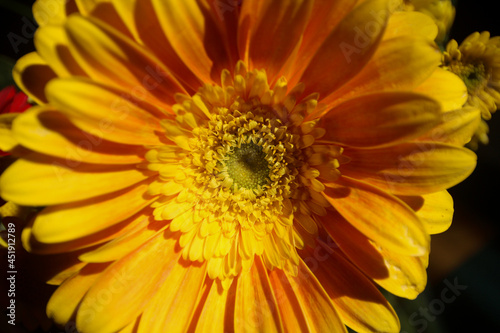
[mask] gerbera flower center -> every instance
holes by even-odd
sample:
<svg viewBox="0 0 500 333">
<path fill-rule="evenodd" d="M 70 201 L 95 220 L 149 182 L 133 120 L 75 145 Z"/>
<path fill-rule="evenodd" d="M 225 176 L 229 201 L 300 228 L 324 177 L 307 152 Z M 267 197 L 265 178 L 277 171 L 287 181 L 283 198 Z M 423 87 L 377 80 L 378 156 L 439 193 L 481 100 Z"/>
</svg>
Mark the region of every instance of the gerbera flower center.
<svg viewBox="0 0 500 333">
<path fill-rule="evenodd" d="M 159 179 L 149 187 L 149 193 L 162 195 L 155 205 L 155 218 L 171 220 L 169 228 L 174 232 L 181 231 L 180 242 L 184 258 L 194 261 L 208 261 L 209 277 L 227 281 L 252 264 L 255 255 L 261 255 L 267 267 L 285 269 L 292 273 L 297 270 L 298 256 L 296 249 L 316 235 L 317 227 L 314 216 L 326 214 L 325 207 L 330 206 L 320 192 L 325 188 L 319 178 L 334 182 L 339 175 L 337 169 L 341 148 L 316 142 L 326 133 L 316 120 L 306 118 L 317 106 L 317 94 L 299 98 L 305 88 L 300 84 L 289 91 L 285 78 L 280 78 L 271 90 L 264 71 L 256 70 L 248 71 L 243 63 L 239 61 L 233 77 L 227 70 L 222 72 L 221 86 L 205 85 L 193 96 L 177 95 L 178 104 L 174 106 L 175 119 L 165 119 L 162 124 L 167 138 L 172 143 L 151 149 L 147 156 L 149 170 L 159 170 Z"/>
<path fill-rule="evenodd" d="M 248 189 L 258 189 L 265 184 L 267 184 L 269 179 L 269 168 L 268 163 L 266 160 L 266 155 L 262 150 L 262 146 L 252 143 L 244 144 L 239 147 L 235 148 L 233 152 L 226 156 L 225 165 L 228 173 L 234 183 L 239 186 Z"/>
<path fill-rule="evenodd" d="M 463 81 L 468 89 L 469 93 L 473 93 L 484 86 L 487 82 L 487 73 L 485 67 L 483 63 L 473 64 L 463 64 L 458 62 L 450 66 L 450 70 L 459 76 Z"/>
</svg>

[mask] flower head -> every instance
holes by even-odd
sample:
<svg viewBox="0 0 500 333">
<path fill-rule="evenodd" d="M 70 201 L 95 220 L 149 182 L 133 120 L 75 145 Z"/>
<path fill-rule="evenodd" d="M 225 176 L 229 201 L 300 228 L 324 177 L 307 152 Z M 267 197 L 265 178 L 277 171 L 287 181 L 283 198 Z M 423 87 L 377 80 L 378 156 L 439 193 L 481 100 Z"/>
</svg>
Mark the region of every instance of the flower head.
<svg viewBox="0 0 500 333">
<path fill-rule="evenodd" d="M 81 332 L 148 331 L 345 331 L 345 324 L 358 331 L 399 331 L 398 319 L 376 284 L 401 297 L 414 298 L 424 289 L 430 234 L 445 231 L 451 222 L 452 201 L 446 190 L 468 176 L 475 166 L 475 155 L 461 146 L 469 140 L 478 114 L 474 108 L 462 109 L 466 89 L 458 77 L 440 68 L 440 54 L 433 41 L 438 30 L 425 14 L 398 12 L 392 1 L 247 1 L 239 2 L 158 0 L 121 2 L 78 2 L 78 7 L 67 4 L 47 23 L 38 11 L 45 1 L 38 1 L 34 8 L 40 24 L 35 40 L 37 51 L 20 59 L 14 72 L 17 81 L 40 105 L 15 120 L 10 135 L 26 149 L 0 179 L 1 196 L 19 204 L 45 207 L 23 231 L 24 246 L 39 254 L 74 252 L 78 262 L 47 304 L 48 315 L 61 325 L 74 320 Z"/>
<path fill-rule="evenodd" d="M 482 119 L 487 120 L 491 119 L 492 114 L 497 110 L 500 105 L 500 37 L 490 37 L 489 32 L 475 32 L 467 37 L 460 45 L 453 39 L 449 42 L 443 55 L 443 68 L 452 72 L 459 76 L 464 82 L 467 87 L 468 97 L 467 104 L 476 107 L 480 108 Z M 487 143 L 487 124 L 483 121 L 472 141 L 472 146 L 477 147 L 477 142 Z"/>
</svg>

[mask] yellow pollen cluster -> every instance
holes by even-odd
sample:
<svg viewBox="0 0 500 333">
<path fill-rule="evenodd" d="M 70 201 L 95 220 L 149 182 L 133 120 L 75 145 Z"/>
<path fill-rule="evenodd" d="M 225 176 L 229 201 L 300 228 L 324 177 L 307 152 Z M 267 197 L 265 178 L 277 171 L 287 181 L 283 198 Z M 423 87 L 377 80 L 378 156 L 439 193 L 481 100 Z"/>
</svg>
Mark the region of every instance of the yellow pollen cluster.
<svg viewBox="0 0 500 333">
<path fill-rule="evenodd" d="M 233 76 L 226 70 L 222 71 L 221 86 L 204 85 L 195 96 L 179 95 L 174 109 L 176 117 L 162 121 L 168 144 L 151 148 L 146 156 L 148 169 L 158 172 L 157 180 L 150 185 L 148 193 L 160 196 L 154 205 L 154 217 L 159 220 L 170 220 L 169 230 L 181 233 L 179 241 L 184 259 L 207 263 L 209 278 L 219 278 L 226 286 L 240 271 L 250 267 L 255 255 L 261 255 L 268 269 L 279 268 L 295 273 L 300 259 L 295 248 L 301 248 L 316 235 L 318 228 L 315 216 L 325 215 L 329 204 L 322 195 L 324 181 L 334 181 L 338 176 L 338 159 L 342 152 L 341 148 L 317 142 L 326 131 L 317 126 L 317 120 L 307 118 L 316 107 L 318 95 L 314 94 L 298 100 L 304 89 L 300 84 L 289 91 L 285 78 L 280 78 L 271 90 L 268 84 L 266 74 L 260 70 L 248 71 L 243 63 L 239 61 Z"/>
</svg>

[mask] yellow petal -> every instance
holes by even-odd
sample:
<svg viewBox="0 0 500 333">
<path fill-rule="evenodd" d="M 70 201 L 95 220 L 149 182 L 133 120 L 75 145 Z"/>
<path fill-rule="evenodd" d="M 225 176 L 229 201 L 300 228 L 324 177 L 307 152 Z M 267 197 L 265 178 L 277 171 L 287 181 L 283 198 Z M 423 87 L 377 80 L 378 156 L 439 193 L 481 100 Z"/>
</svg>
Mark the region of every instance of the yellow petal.
<svg viewBox="0 0 500 333">
<path fill-rule="evenodd" d="M 147 184 L 141 184 L 137 186 L 109 194 L 97 199 L 93 198 L 86 200 L 60 205 L 49 206 L 43 210 L 37 215 L 33 228 L 33 235 L 39 241 L 45 243 L 54 243 L 65 242 L 90 235 L 112 226 L 130 217 L 153 202 L 153 198 L 143 196 L 147 189 Z M 117 210 L 116 207 L 122 207 Z"/>
<path fill-rule="evenodd" d="M 199 304 L 197 311 L 193 317 L 194 332 L 207 332 L 222 333 L 226 332 L 229 327 L 230 331 L 232 328 L 229 324 L 233 322 L 234 317 L 231 303 L 228 298 L 230 292 L 232 293 L 231 297 L 234 303 L 234 287 L 230 289 L 223 288 L 219 280 L 212 280 L 212 283 L 206 286 L 206 292 Z M 232 286 L 237 286 L 234 282 Z"/>
<path fill-rule="evenodd" d="M 407 195 L 418 195 L 435 192 L 450 188 L 463 180 L 471 174 L 476 164 L 476 155 L 470 150 L 456 146 L 428 141 L 401 144 L 393 147 L 361 150 L 353 149 L 347 150 L 343 153 L 351 159 L 349 163 L 340 168 L 341 173 L 350 177 L 362 180 L 394 194 Z"/>
<path fill-rule="evenodd" d="M 116 142 L 128 144 L 154 145 L 162 143 L 156 133 L 162 130 L 157 115 L 158 110 L 146 103 L 135 100 L 128 100 L 122 92 L 109 89 L 88 79 L 80 78 L 55 79 L 48 84 L 46 91 L 47 97 L 51 104 L 67 116 L 76 126 L 97 137 Z"/>
<path fill-rule="evenodd" d="M 88 290 L 101 274 L 109 265 L 109 263 L 104 264 L 91 264 L 86 266 L 78 273 L 63 283 L 52 295 L 47 305 L 47 313 L 48 317 L 54 320 L 58 324 L 63 326 L 71 320 L 81 300 Z"/>
<path fill-rule="evenodd" d="M 30 159 L 19 159 L 5 171 L 0 178 L 0 195 L 6 200 L 10 200 L 21 205 L 34 206 L 42 206 L 72 202 L 91 198 L 119 190 L 140 182 L 148 177 L 147 173 L 134 168 L 116 166 L 116 167 L 82 164 L 72 169 L 67 166 L 67 162 L 60 160 L 49 160 L 41 162 Z"/>
<path fill-rule="evenodd" d="M 83 76 L 87 76 L 81 67 L 80 67 L 71 54 L 68 47 L 68 41 L 66 33 L 62 25 L 49 25 L 40 27 L 36 32 L 34 42 L 37 51 L 41 58 L 43 58 L 52 69 L 56 73 L 58 77 L 67 77 L 72 75 Z"/>
<path fill-rule="evenodd" d="M 66 19 L 68 14 L 67 12 L 69 8 L 67 0 L 38 0 L 34 2 L 32 9 L 34 18 L 40 27 L 51 25 L 58 25 L 63 24 Z"/>
<path fill-rule="evenodd" d="M 440 105 L 435 101 L 419 94 L 397 92 L 399 93 L 383 93 L 366 95 L 352 99 L 337 106 L 324 115 L 321 119 L 321 126 L 326 129 L 326 133 L 320 140 L 335 143 L 339 143 L 343 146 L 366 147 L 377 146 L 405 141 L 425 133 L 440 122 Z"/>
<path fill-rule="evenodd" d="M 32 52 L 25 55 L 18 60 L 13 70 L 13 78 L 18 86 L 31 98 L 38 104 L 43 104 L 47 103 L 44 91 L 46 84 L 52 79 L 57 77 L 56 73 L 49 66 L 36 52 Z"/>
<path fill-rule="evenodd" d="M 76 325 L 78 330 L 83 332 L 116 331 L 126 326 L 136 318 L 137 314 L 142 312 L 151 299 L 152 295 L 156 294 L 177 263 L 180 253 L 175 250 L 177 239 L 171 238 L 171 234 L 167 232 L 159 234 L 130 254 L 109 266 L 92 286 L 83 299 L 76 317 Z"/>
<path fill-rule="evenodd" d="M 159 291 L 154 295 L 145 309 L 142 315 L 138 330 L 139 333 L 158 332 L 187 332 L 196 308 L 197 302 L 202 291 L 206 275 L 206 264 L 193 263 L 189 262 L 179 262 L 172 270 Z"/>
<path fill-rule="evenodd" d="M 327 188 L 324 192 L 324 196 L 337 211 L 350 223 L 378 245 L 408 255 L 421 255 L 428 254 L 430 238 L 425 231 L 421 222 L 412 210 L 403 202 L 397 198 L 377 188 L 362 182 L 343 176 L 334 183 L 326 184 Z"/>
<path fill-rule="evenodd" d="M 39 152 L 66 160 L 70 165 L 74 166 L 84 162 L 88 163 L 109 164 L 136 164 L 143 161 L 145 150 L 140 146 L 122 145 L 107 141 L 92 135 L 81 130 L 75 126 L 62 114 L 47 106 L 39 107 L 34 106 L 22 114 L 16 120 L 14 124 L 13 133 L 14 138 L 23 146 Z"/>
<path fill-rule="evenodd" d="M 472 107 L 465 107 L 444 113 L 441 120 L 441 123 L 424 136 L 418 138 L 419 141 L 433 141 L 447 143 L 462 146 L 469 142 L 475 133 L 481 121 L 480 109 Z"/>
<path fill-rule="evenodd" d="M 389 19 L 387 28 L 384 35 L 384 40 L 386 40 L 401 36 L 415 36 L 422 37 L 431 41 L 435 39 L 438 33 L 438 29 L 432 18 L 428 15 L 415 11 L 401 11 L 399 12 L 395 12 Z"/>
<path fill-rule="evenodd" d="M 451 72 L 440 68 L 436 68 L 432 75 L 415 88 L 414 92 L 422 93 L 431 97 L 441 103 L 443 111 L 448 111 L 461 108 L 467 100 L 468 96 L 467 89 L 463 81 L 458 76 Z"/>
<path fill-rule="evenodd" d="M 18 113 L 9 113 L 0 115 L 0 150 L 7 152 L 11 150 L 17 146 L 18 142 L 15 138 L 12 133 L 12 124 L 16 118 L 21 114 Z"/>
<path fill-rule="evenodd" d="M 437 234 L 445 231 L 451 226 L 454 211 L 453 204 L 453 199 L 447 191 L 441 191 L 416 197 L 411 197 L 405 196 L 399 197 L 404 201 L 413 209 L 420 218 L 423 223 L 426 230 L 429 234 Z"/>
</svg>

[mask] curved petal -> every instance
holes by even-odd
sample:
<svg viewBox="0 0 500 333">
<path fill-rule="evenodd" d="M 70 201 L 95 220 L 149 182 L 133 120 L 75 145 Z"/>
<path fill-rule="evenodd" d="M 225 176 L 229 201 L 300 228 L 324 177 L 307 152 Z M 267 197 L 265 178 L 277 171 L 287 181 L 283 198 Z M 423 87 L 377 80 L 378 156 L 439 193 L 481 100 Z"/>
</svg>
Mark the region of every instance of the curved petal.
<svg viewBox="0 0 500 333">
<path fill-rule="evenodd" d="M 431 76 L 414 89 L 415 92 L 424 94 L 436 100 L 441 103 L 443 111 L 448 111 L 461 108 L 466 103 L 468 96 L 467 89 L 463 81 L 458 76 L 451 72 L 437 67 Z"/>
<path fill-rule="evenodd" d="M 471 151 L 465 148 L 429 141 L 406 143 L 386 148 L 368 149 L 345 149 L 344 155 L 350 157 L 350 162 L 340 167 L 341 173 L 350 177 L 362 180 L 394 194 L 407 195 L 420 195 L 445 190 L 459 183 L 471 174 L 476 164 L 476 155 Z"/>
<path fill-rule="evenodd" d="M 377 50 L 390 14 L 387 0 L 367 0 L 355 8 L 338 24 L 336 28 L 326 39 L 303 72 L 304 73 L 298 81 L 305 83 L 306 87 L 304 94 L 317 93 L 324 98 L 344 84 L 357 74 L 366 64 Z M 373 13 L 377 13 L 377 19 L 373 18 Z"/>
<path fill-rule="evenodd" d="M 440 122 L 440 106 L 437 102 L 422 95 L 411 93 L 396 92 L 398 93 L 385 93 L 365 95 L 345 102 L 328 111 L 321 119 L 321 126 L 328 131 L 320 140 L 339 144 L 343 146 L 366 147 L 380 146 L 409 140 L 427 132 Z"/>
<path fill-rule="evenodd" d="M 19 142 L 17 140 L 13 135 L 12 128 L 13 122 L 17 119 L 20 114 L 18 113 L 9 113 L 5 114 L 0 114 L 0 150 L 4 152 L 8 152 L 17 146 Z"/>
<path fill-rule="evenodd" d="M 235 321 L 234 330 L 244 332 L 283 332 L 281 320 L 277 305 L 269 279 L 267 271 L 261 259 L 257 256 L 249 272 L 242 272 L 237 280 L 236 297 L 235 301 L 234 320 Z"/>
<path fill-rule="evenodd" d="M 422 38 L 405 36 L 395 38 L 381 42 L 377 51 L 359 74 L 334 93 L 324 99 L 323 103 L 332 103 L 336 104 L 353 97 L 368 93 L 387 91 L 412 90 L 420 84 L 432 74 L 440 63 L 441 58 L 441 54 L 433 42 Z"/>
<path fill-rule="evenodd" d="M 23 146 L 42 153 L 64 159 L 74 166 L 80 163 L 117 164 L 136 164 L 143 161 L 146 151 L 142 146 L 122 145 L 107 141 L 80 130 L 69 121 L 65 116 L 51 108 L 45 107 L 32 107 L 30 110 L 20 115 L 14 123 L 13 130 L 13 137 Z"/>
<path fill-rule="evenodd" d="M 205 290 L 193 319 L 192 325 L 189 331 L 200 332 L 225 332 L 229 327 L 231 330 L 234 317 L 234 296 L 236 283 L 232 283 L 233 288 L 227 289 L 222 287 L 219 280 L 210 280 L 212 284 L 206 283 L 205 286 Z"/>
<path fill-rule="evenodd" d="M 480 109 L 473 107 L 465 107 L 444 113 L 441 120 L 441 123 L 428 133 L 418 138 L 419 141 L 431 141 L 451 144 L 459 146 L 463 146 L 469 142 L 475 133 L 481 121 Z"/>
<path fill-rule="evenodd" d="M 403 202 L 397 198 L 371 185 L 343 176 L 334 183 L 324 184 L 327 186 L 323 193 L 325 197 L 330 203 L 345 219 L 379 246 L 408 255 L 420 255 L 429 254 L 430 238 L 425 231 L 421 222 L 412 210 Z"/>
<path fill-rule="evenodd" d="M 332 301 L 318 280 L 301 259 L 300 261 L 297 276 L 292 276 L 279 270 L 274 270 L 275 273 L 283 283 L 289 285 L 286 287 L 291 289 L 295 295 L 308 326 L 308 331 L 317 332 L 347 332 L 345 327 L 338 314 Z"/>
<path fill-rule="evenodd" d="M 38 0 L 34 2 L 32 7 L 33 15 L 36 21 L 40 27 L 43 27 L 51 25 L 59 25 L 63 24 L 66 19 L 68 15 L 77 11 L 77 9 L 73 1 L 63 0 Z"/>
<path fill-rule="evenodd" d="M 437 234 L 445 231 L 451 226 L 454 211 L 453 204 L 453 198 L 446 190 L 415 197 L 409 196 L 401 196 L 400 198 L 407 203 L 410 207 L 416 211 L 417 216 L 419 216 L 426 230 L 430 234 Z"/>
<path fill-rule="evenodd" d="M 305 262 L 309 264 L 309 268 L 314 271 L 314 274 L 332 300 L 343 322 L 348 326 L 357 332 L 400 332 L 399 320 L 394 310 L 377 288 L 361 271 L 341 255 L 324 245 L 317 244 L 317 248 L 320 248 L 323 254 L 316 249 L 306 248 L 301 255 Z"/>
<path fill-rule="evenodd" d="M 164 282 L 179 263 L 180 252 L 176 247 L 177 239 L 172 237 L 171 233 L 165 232 L 157 235 L 142 246 L 125 257 L 115 262 L 104 271 L 91 287 L 81 302 L 76 318 L 76 324 L 78 331 L 87 332 L 107 331 L 111 332 L 116 331 L 128 325 L 148 304 L 152 296 L 157 293 Z"/>
<path fill-rule="evenodd" d="M 184 63 L 178 55 L 170 42 L 167 38 L 158 20 L 158 16 L 150 0 L 143 1 L 136 0 L 130 1 L 114 1 L 114 6 L 119 13 L 125 24 L 132 34 L 136 41 L 145 45 L 155 54 L 186 88 L 190 94 L 194 93 L 202 83 Z M 155 34 L 150 32 L 155 30 Z"/>
<path fill-rule="evenodd" d="M 430 41 L 435 40 L 438 32 L 438 28 L 430 16 L 420 12 L 414 11 L 398 11 L 393 14 L 388 21 L 388 25 L 383 38 L 385 40 L 402 36 L 416 36 L 424 38 Z"/>
<path fill-rule="evenodd" d="M 50 206 L 42 210 L 37 216 L 34 223 L 32 232 L 35 238 L 42 243 L 53 243 L 66 242 L 90 235 L 96 233 L 119 223 L 132 216 L 153 202 L 154 199 L 146 195 L 148 184 L 141 184 L 130 189 L 122 190 L 100 198 L 93 198 L 86 200 L 67 204 Z"/>
<path fill-rule="evenodd" d="M 57 75 L 59 77 L 66 77 L 74 75 L 79 76 L 86 76 L 85 72 L 75 60 L 71 54 L 68 45 L 69 42 L 65 31 L 62 25 L 49 25 L 41 27 L 36 31 L 34 41 L 35 46 L 38 53 L 47 63 Z"/>
<path fill-rule="evenodd" d="M 148 172 L 142 171 L 134 167 L 108 166 L 81 164 L 72 169 L 67 166 L 67 162 L 60 160 L 47 160 L 37 161 L 27 156 L 27 159 L 19 159 L 4 172 L 0 178 L 0 193 L 3 198 L 26 206 L 44 206 L 78 201 L 91 198 L 123 189 L 140 182 L 148 177 Z"/>
<path fill-rule="evenodd" d="M 321 218 L 324 226 L 328 233 L 335 241 L 334 248 L 338 246 L 354 264 L 357 267 L 378 284 L 390 292 L 398 296 L 413 299 L 417 297 L 419 293 L 423 291 L 426 285 L 426 267 L 421 259 L 417 257 L 403 255 L 397 252 L 392 253 L 387 251 L 376 245 L 358 230 L 354 227 L 336 212 L 331 212 L 326 216 Z"/>
<path fill-rule="evenodd" d="M 125 36 L 103 24 L 98 20 L 75 15 L 68 18 L 65 27 L 70 44 L 70 51 L 79 64 L 92 79 L 143 98 L 152 104 L 167 107 L 175 102 L 174 93 L 185 93 L 185 91 L 171 74 L 154 55 Z"/>
<path fill-rule="evenodd" d="M 160 0 L 152 0 L 153 6 L 163 31 L 176 53 L 189 69 L 199 78 L 204 82 L 219 82 L 221 71 L 226 68 L 230 68 L 229 58 L 220 32 L 209 12 L 209 8 L 204 1 L 190 0 L 186 0 L 181 2 L 170 0 L 166 1 Z"/>
<path fill-rule="evenodd" d="M 150 300 L 142 315 L 138 329 L 138 333 L 157 332 L 187 332 L 203 287 L 206 276 L 206 264 L 193 263 L 189 262 L 179 262 L 171 271 L 159 290 Z"/>
<path fill-rule="evenodd" d="M 88 264 L 78 273 L 64 282 L 52 295 L 47 305 L 47 316 L 55 321 L 57 324 L 64 325 L 70 321 L 74 316 L 80 302 L 88 290 L 99 277 L 104 270 L 109 266 L 109 262 L 102 264 Z"/>
<path fill-rule="evenodd" d="M 260 69 L 264 67 L 271 82 L 280 72 L 286 61 L 299 42 L 312 12 L 313 1 L 301 0 L 295 1 L 276 0 L 272 1 L 244 1 L 242 5 L 238 30 L 238 43 L 239 53 L 243 60 L 253 68 Z"/>
<path fill-rule="evenodd" d="M 34 220 L 23 229 L 22 238 L 24 248 L 31 253 L 42 254 L 47 254 L 66 253 L 76 251 L 81 249 L 85 249 L 84 255 L 89 252 L 92 252 L 100 248 L 94 249 L 88 249 L 95 245 L 104 243 L 129 232 L 135 229 L 139 226 L 145 227 L 141 221 L 136 221 L 140 219 L 135 217 L 113 225 L 96 233 L 87 236 L 61 243 L 49 244 L 39 242 L 33 235 L 33 224 Z M 108 262 L 106 261 L 95 261 L 98 262 Z"/>
<path fill-rule="evenodd" d="M 136 100 L 129 100 L 126 95 L 84 78 L 55 79 L 47 85 L 46 93 L 51 105 L 63 113 L 78 127 L 91 134 L 104 139 L 120 143 L 129 144 L 152 145 L 162 144 L 157 132 L 162 132 L 159 120 L 154 113 L 160 113 L 147 103 L 140 103 Z"/>
<path fill-rule="evenodd" d="M 38 104 L 43 104 L 47 103 L 44 90 L 47 83 L 51 80 L 57 77 L 57 75 L 50 67 L 40 56 L 37 52 L 32 52 L 18 59 L 14 67 L 12 75 L 15 82 L 24 92 Z"/>
</svg>

